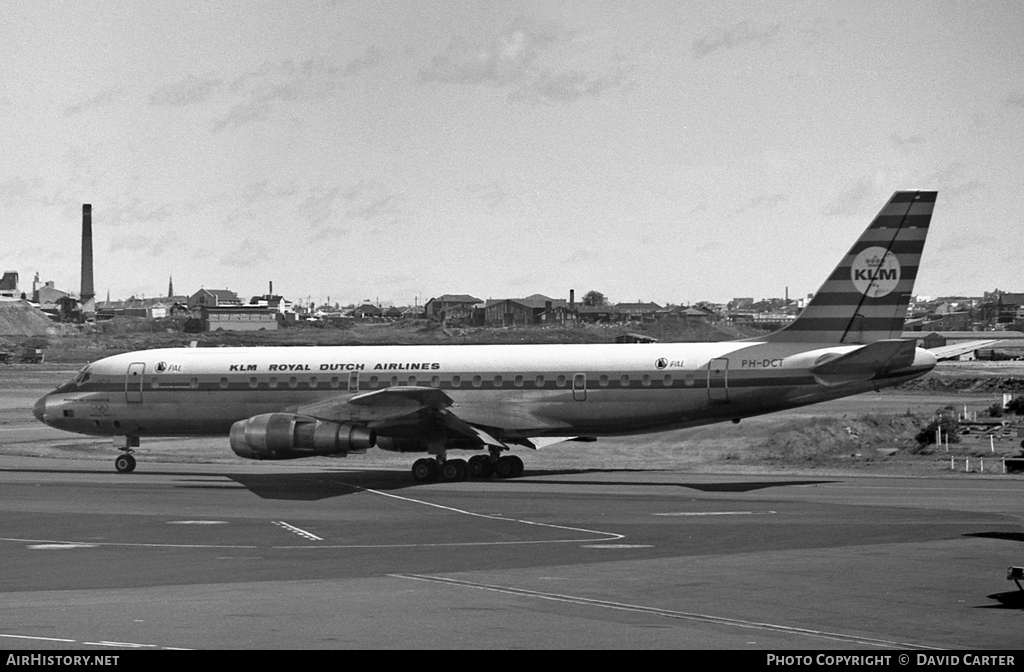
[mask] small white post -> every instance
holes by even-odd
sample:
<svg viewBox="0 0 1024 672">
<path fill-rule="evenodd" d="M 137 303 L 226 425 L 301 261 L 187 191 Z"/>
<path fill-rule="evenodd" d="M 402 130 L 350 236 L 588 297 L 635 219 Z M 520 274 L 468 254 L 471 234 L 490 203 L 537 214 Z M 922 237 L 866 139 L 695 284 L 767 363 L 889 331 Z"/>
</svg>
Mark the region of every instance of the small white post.
<svg viewBox="0 0 1024 672">
<path fill-rule="evenodd" d="M 994 437 L 990 435 L 990 452 L 994 453 Z"/>
<path fill-rule="evenodd" d="M 966 458 L 965 459 L 965 472 L 969 472 L 970 471 L 969 462 L 969 457 L 968 457 Z"/>
</svg>

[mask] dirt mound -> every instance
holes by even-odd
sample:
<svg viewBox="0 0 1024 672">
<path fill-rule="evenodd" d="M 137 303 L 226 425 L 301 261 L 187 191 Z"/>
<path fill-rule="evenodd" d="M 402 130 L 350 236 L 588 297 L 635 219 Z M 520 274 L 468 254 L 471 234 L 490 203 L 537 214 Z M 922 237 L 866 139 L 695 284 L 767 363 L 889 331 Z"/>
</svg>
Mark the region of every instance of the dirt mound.
<svg viewBox="0 0 1024 672">
<path fill-rule="evenodd" d="M 926 419 L 907 414 L 895 415 L 868 414 L 850 418 L 818 417 L 792 423 L 786 427 L 770 432 L 764 441 L 753 450 L 753 457 L 770 463 L 822 465 L 841 460 L 858 459 L 864 461 L 883 459 L 896 450 L 912 448 L 916 443 L 913 438 Z"/>
<path fill-rule="evenodd" d="M 960 377 L 927 376 L 927 377 L 911 381 L 900 385 L 896 389 L 910 391 L 933 392 L 993 393 L 1024 393 L 1024 378 L 1012 376 Z"/>
<path fill-rule="evenodd" d="M 25 301 L 0 301 L 0 336 L 40 336 L 57 333 L 59 329 L 42 311 Z"/>
</svg>

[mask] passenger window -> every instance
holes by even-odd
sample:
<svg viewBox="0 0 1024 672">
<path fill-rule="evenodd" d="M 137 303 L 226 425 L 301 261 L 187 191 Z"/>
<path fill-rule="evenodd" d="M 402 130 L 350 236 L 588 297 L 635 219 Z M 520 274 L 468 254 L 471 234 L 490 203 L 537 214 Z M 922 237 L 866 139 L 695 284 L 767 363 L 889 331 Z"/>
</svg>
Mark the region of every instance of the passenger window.
<svg viewBox="0 0 1024 672">
<path fill-rule="evenodd" d="M 338 389 L 340 385 L 340 381 L 339 377 L 335 376 L 333 376 L 330 380 L 330 387 L 333 389 Z"/>
<path fill-rule="evenodd" d="M 228 387 L 228 379 L 225 377 L 221 377 L 219 383 L 220 390 L 221 389 L 227 389 Z"/>
<path fill-rule="evenodd" d="M 473 377 L 472 382 L 473 387 L 478 388 L 480 388 L 482 384 L 482 380 L 481 376 L 478 375 Z"/>
<path fill-rule="evenodd" d="M 499 388 L 503 387 L 503 378 L 500 374 L 493 377 L 493 385 L 495 388 Z"/>
<path fill-rule="evenodd" d="M 566 376 L 564 375 L 558 375 L 556 379 L 556 383 L 558 387 L 564 387 L 566 383 Z"/>
<path fill-rule="evenodd" d="M 651 384 L 651 377 L 648 375 L 644 375 L 641 382 L 644 387 L 649 387 Z"/>
<path fill-rule="evenodd" d="M 271 377 L 269 380 L 268 384 L 269 388 L 273 389 L 277 387 L 278 381 L 279 380 L 275 377 Z"/>
<path fill-rule="evenodd" d="M 293 389 L 297 387 L 298 382 L 296 377 L 290 377 L 289 382 L 289 387 Z"/>
<path fill-rule="evenodd" d="M 524 379 L 522 375 L 517 375 L 514 379 L 514 383 L 515 387 L 519 388 L 523 387 L 524 381 Z"/>
<path fill-rule="evenodd" d="M 545 385 L 545 377 L 542 375 L 537 375 L 535 381 L 535 385 L 539 388 L 543 388 Z"/>
<path fill-rule="evenodd" d="M 308 385 L 310 389 L 316 389 L 318 386 L 318 381 L 317 377 L 314 376 L 309 378 Z"/>
<path fill-rule="evenodd" d="M 602 387 L 607 387 L 609 383 L 609 376 L 607 375 L 601 375 L 599 378 L 599 385 Z"/>
<path fill-rule="evenodd" d="M 379 380 L 377 376 L 371 376 L 370 380 L 369 381 L 369 386 L 372 388 L 376 388 L 379 384 Z"/>
<path fill-rule="evenodd" d="M 249 380 L 249 388 L 252 389 L 256 389 L 258 386 L 258 379 L 255 377 L 251 377 Z"/>
<path fill-rule="evenodd" d="M 451 384 L 453 388 L 457 388 L 460 387 L 461 383 L 461 378 L 458 374 L 452 377 L 452 379 Z"/>
<path fill-rule="evenodd" d="M 623 374 L 620 379 L 620 387 L 630 387 L 630 376 L 627 374 Z"/>
<path fill-rule="evenodd" d="M 673 376 L 670 374 L 666 374 L 663 378 L 663 383 L 664 387 L 671 387 L 673 384 Z"/>
<path fill-rule="evenodd" d="M 431 386 L 435 388 L 439 388 L 441 384 L 441 380 L 439 376 L 433 376 L 430 382 Z"/>
</svg>

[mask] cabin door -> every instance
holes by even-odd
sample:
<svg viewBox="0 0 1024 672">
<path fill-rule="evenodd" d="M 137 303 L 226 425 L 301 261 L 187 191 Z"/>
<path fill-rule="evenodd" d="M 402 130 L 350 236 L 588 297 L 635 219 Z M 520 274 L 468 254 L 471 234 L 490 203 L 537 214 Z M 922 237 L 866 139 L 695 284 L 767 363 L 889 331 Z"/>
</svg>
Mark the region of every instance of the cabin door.
<svg viewBox="0 0 1024 672">
<path fill-rule="evenodd" d="M 127 371 L 125 384 L 126 402 L 131 403 L 142 403 L 142 394 L 145 364 L 140 362 L 130 364 Z"/>
<path fill-rule="evenodd" d="M 579 401 L 586 401 L 586 374 L 578 373 L 573 376 L 573 399 Z"/>
<path fill-rule="evenodd" d="M 717 358 L 711 360 L 708 365 L 708 393 L 709 399 L 719 401 L 728 401 L 728 358 Z"/>
</svg>

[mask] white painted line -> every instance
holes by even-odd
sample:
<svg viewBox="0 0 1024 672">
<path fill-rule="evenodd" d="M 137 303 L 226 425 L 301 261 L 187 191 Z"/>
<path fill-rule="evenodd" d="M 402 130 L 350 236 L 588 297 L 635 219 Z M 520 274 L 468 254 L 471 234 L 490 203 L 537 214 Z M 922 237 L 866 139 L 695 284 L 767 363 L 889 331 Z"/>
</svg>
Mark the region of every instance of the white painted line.
<svg viewBox="0 0 1024 672">
<path fill-rule="evenodd" d="M 712 512 L 683 512 L 657 513 L 651 514 L 657 516 L 677 516 L 688 517 L 711 516 L 738 515 L 768 515 L 777 514 L 776 511 L 716 511 Z"/>
<path fill-rule="evenodd" d="M 87 642 L 82 642 L 83 645 L 89 645 L 128 648 L 162 648 L 154 644 L 143 644 L 127 642 L 104 641 L 96 642 Z"/>
<path fill-rule="evenodd" d="M 77 642 L 76 640 L 59 638 L 35 636 L 4 634 L 0 634 L 0 637 L 6 638 L 48 641 L 71 643 Z"/>
<path fill-rule="evenodd" d="M 33 550 L 57 550 L 83 548 L 93 548 L 95 544 L 79 543 L 56 543 L 52 544 L 36 544 L 30 545 L 26 548 Z"/>
<path fill-rule="evenodd" d="M 309 540 L 318 541 L 323 541 L 323 538 L 282 521 L 272 521 L 272 523 Z"/>
<path fill-rule="evenodd" d="M 508 518 L 501 516 L 477 513 L 380 491 L 352 485 L 350 487 L 382 496 L 440 509 L 464 515 L 491 520 L 522 524 L 603 536 L 609 541 L 623 539 L 625 535 L 614 533 L 567 526 L 543 523 L 521 519 Z M 517 542 L 498 542 L 498 544 L 537 543 L 572 543 L 585 541 L 589 542 L 600 541 L 591 539 L 560 539 L 556 540 Z M 491 542 L 476 544 L 449 544 L 452 545 L 491 545 Z"/>
<path fill-rule="evenodd" d="M 606 549 L 624 549 L 647 548 L 652 548 L 652 545 L 640 544 L 583 544 L 581 548 Z"/>
<path fill-rule="evenodd" d="M 6 542 L 59 545 L 63 547 L 130 547 L 153 548 L 194 548 L 198 549 L 215 548 L 238 549 L 257 549 L 258 547 L 253 545 L 179 544 L 114 542 L 96 542 L 84 543 L 60 540 L 13 538 L 0 538 L 0 542 Z"/>
<path fill-rule="evenodd" d="M 786 626 L 782 625 L 665 609 L 604 600 L 485 584 L 437 576 L 406 574 L 388 574 L 395 578 L 423 581 L 559 602 L 624 611 L 642 613 L 668 618 L 767 631 L 883 648 L 906 648 L 924 650 L 939 650 L 935 647 L 896 641 L 878 639 L 841 633 Z"/>
<path fill-rule="evenodd" d="M 167 521 L 167 524 L 182 525 L 216 525 L 227 524 L 227 521 L 205 520 L 183 520 L 179 521 Z"/>
</svg>

